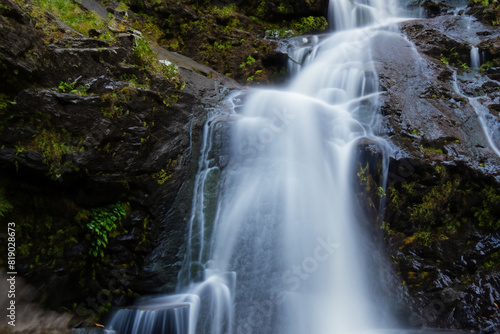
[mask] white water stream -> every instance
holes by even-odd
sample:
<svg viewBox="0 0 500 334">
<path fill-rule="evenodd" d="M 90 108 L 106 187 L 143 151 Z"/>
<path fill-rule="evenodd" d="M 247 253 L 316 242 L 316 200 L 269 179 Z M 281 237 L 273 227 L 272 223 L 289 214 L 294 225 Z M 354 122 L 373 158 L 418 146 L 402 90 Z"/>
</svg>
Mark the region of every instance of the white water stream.
<svg viewBox="0 0 500 334">
<path fill-rule="evenodd" d="M 379 113 L 378 77 L 372 62 L 370 48 L 372 38 L 380 29 L 397 34 L 397 27 L 393 24 L 401 11 L 397 0 L 331 0 L 330 16 L 335 32 L 325 38 L 316 38 L 304 49 L 297 49 L 292 57 L 302 62 L 294 67 L 298 72 L 285 90 L 269 90 L 251 91 L 241 106 L 238 94 L 228 101 L 234 107 L 230 119 L 229 145 L 224 156 L 214 156 L 215 137 L 221 126 L 220 116 L 215 115 L 206 125 L 200 165 L 196 183 L 184 264 L 179 276 L 179 295 L 160 297 L 144 301 L 135 308 L 119 310 L 109 325 L 109 333 L 134 334 L 166 333 L 243 334 L 251 333 L 272 334 L 336 334 L 359 333 L 393 325 L 389 316 L 383 314 L 383 301 L 377 300 L 373 292 L 379 284 L 367 260 L 372 251 L 365 240 L 362 210 L 355 201 L 354 186 L 359 168 L 357 160 L 360 142 L 371 142 L 387 150 L 387 143 L 377 136 Z"/>
</svg>

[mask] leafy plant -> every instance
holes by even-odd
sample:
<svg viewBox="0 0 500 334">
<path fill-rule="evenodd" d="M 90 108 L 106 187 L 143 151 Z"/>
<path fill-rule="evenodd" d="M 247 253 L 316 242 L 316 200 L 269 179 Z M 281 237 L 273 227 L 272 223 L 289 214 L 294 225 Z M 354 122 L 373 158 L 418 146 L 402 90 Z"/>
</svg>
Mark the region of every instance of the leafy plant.
<svg viewBox="0 0 500 334">
<path fill-rule="evenodd" d="M 216 47 L 223 52 L 226 52 L 230 50 L 232 46 L 230 41 L 222 42 L 218 43 L 220 42 L 215 41 L 214 44 L 215 48 Z"/>
<path fill-rule="evenodd" d="M 247 58 L 247 60 L 241 64 L 240 63 L 240 68 L 243 68 L 254 63 L 256 61 L 250 54 Z"/>
<path fill-rule="evenodd" d="M 72 93 L 76 94 L 85 95 L 86 94 L 89 87 L 88 85 L 78 85 L 77 87 L 78 82 L 81 77 L 76 78 L 73 82 L 69 82 L 61 81 L 59 85 L 58 86 L 58 90 L 61 92 Z"/>
<path fill-rule="evenodd" d="M 450 63 L 449 59 L 443 55 L 441 53 L 441 59 L 440 57 L 441 62 L 442 62 L 447 65 L 451 64 Z"/>
<path fill-rule="evenodd" d="M 120 223 L 121 219 L 126 216 L 126 211 L 124 205 L 120 203 L 109 205 L 103 208 L 97 208 L 91 210 L 92 217 L 87 226 L 93 235 L 92 243 L 89 252 L 89 254 L 95 257 L 104 257 L 104 250 L 107 246 L 108 242 L 108 236 L 110 232 L 117 228 L 117 224 Z"/>
</svg>

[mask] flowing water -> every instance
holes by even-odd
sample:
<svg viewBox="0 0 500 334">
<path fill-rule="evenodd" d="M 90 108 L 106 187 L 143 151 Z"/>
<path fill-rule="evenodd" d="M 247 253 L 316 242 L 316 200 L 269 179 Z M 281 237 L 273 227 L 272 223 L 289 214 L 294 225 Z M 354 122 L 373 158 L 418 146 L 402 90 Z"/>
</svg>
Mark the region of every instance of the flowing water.
<svg viewBox="0 0 500 334">
<path fill-rule="evenodd" d="M 373 251 L 365 233 L 366 223 L 354 193 L 359 165 L 359 144 L 370 143 L 387 152 L 389 146 L 378 136 L 379 104 L 378 77 L 371 59 L 370 45 L 372 37 L 380 30 L 397 34 L 395 22 L 404 1 L 388 0 L 331 0 L 329 9 L 334 31 L 330 36 L 304 37 L 296 45 L 305 44 L 291 51 L 295 76 L 287 89 L 251 91 L 243 98 L 239 92 L 227 101 L 232 112 L 221 121 L 221 114 L 214 114 L 206 125 L 201 159 L 196 182 L 183 268 L 179 274 L 178 295 L 144 300 L 133 308 L 120 310 L 109 324 L 109 333 L 173 333 L 242 334 L 246 333 L 281 334 L 333 334 L 358 333 L 391 325 L 390 316 L 383 314 L 384 304 L 373 292 L 379 287 L 373 266 L 367 259 Z M 220 133 L 225 126 L 228 140 Z"/>
<path fill-rule="evenodd" d="M 474 46 L 472 47 L 471 48 L 470 56 L 471 60 L 471 68 L 475 69 L 479 69 L 481 65 L 479 50 L 477 47 Z"/>
</svg>

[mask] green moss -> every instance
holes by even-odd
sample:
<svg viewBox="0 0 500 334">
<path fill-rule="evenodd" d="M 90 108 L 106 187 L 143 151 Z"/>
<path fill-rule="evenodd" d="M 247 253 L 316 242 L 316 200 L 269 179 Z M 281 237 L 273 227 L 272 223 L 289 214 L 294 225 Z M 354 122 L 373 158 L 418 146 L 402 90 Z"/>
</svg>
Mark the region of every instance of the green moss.
<svg viewBox="0 0 500 334">
<path fill-rule="evenodd" d="M 69 167 L 67 162 L 63 162 L 63 156 L 72 152 L 80 151 L 79 149 L 70 144 L 71 137 L 69 133 L 63 129 L 59 132 L 52 130 L 43 129 L 41 133 L 35 136 L 31 144 L 30 144 L 25 147 L 42 153 L 43 162 L 50 167 L 49 172 L 53 178 L 57 179 L 61 177 L 63 171 L 63 167 Z"/>
<path fill-rule="evenodd" d="M 414 240 L 424 240 L 422 244 L 429 244 L 429 239 L 423 233 L 429 233 L 433 236 L 430 240 L 444 240 L 454 235 L 464 227 L 471 229 L 471 225 L 480 230 L 489 232 L 498 231 L 500 227 L 500 194 L 497 188 L 491 186 L 490 182 L 483 180 L 479 181 L 474 175 L 462 169 L 458 170 L 441 165 L 437 165 L 434 170 L 430 169 L 420 173 L 415 172 L 408 180 L 388 188 L 389 199 L 386 220 L 391 223 L 390 229 L 395 233 L 404 233 L 406 242 L 410 243 Z"/>
<path fill-rule="evenodd" d="M 500 3 L 496 0 L 473 0 L 473 4 L 478 4 L 483 7 L 479 15 L 479 19 L 486 23 L 493 25 L 500 25 Z"/>
<path fill-rule="evenodd" d="M 156 75 L 160 75 L 164 77 L 168 80 L 175 83 L 179 88 L 182 84 L 178 71 L 173 63 L 167 64 L 160 62 L 157 55 L 151 48 L 149 44 L 149 41 L 144 38 L 136 38 L 135 43 L 133 49 L 135 59 L 137 64 L 143 67 L 151 73 Z"/>
<path fill-rule="evenodd" d="M 99 29 L 106 28 L 106 21 L 93 12 L 90 12 L 83 9 L 74 1 L 62 0 L 32 0 L 33 5 L 28 7 L 32 16 L 36 18 L 39 23 L 39 27 L 43 29 L 48 35 L 55 35 L 57 30 L 53 29 L 46 19 L 45 11 L 49 11 L 60 19 L 61 21 L 77 31 L 88 36 L 88 31 L 91 29 Z M 23 6 L 27 6 L 26 1 L 14 0 Z"/>
<path fill-rule="evenodd" d="M 255 14 L 258 18 L 262 19 L 266 19 L 268 11 L 267 4 L 265 0 L 261 1 L 256 10 Z"/>
<path fill-rule="evenodd" d="M 405 244 L 410 244 L 415 242 L 419 242 L 417 243 L 422 246 L 427 246 L 431 243 L 432 239 L 432 236 L 431 232 L 427 232 L 423 231 L 424 232 L 419 232 L 415 233 L 411 236 L 405 239 Z"/>
<path fill-rule="evenodd" d="M 177 159 L 172 160 L 171 158 L 168 163 L 166 167 L 158 172 L 152 175 L 153 179 L 155 179 L 159 185 L 162 185 L 173 177 L 174 170 L 178 163 Z"/>
<path fill-rule="evenodd" d="M 482 197 L 482 202 L 480 206 L 474 208 L 474 216 L 477 220 L 480 227 L 485 227 L 489 229 L 496 230 L 500 230 L 500 220 L 499 216 L 500 210 L 500 196 L 494 188 L 490 186 L 483 188 L 481 193 Z"/>
<path fill-rule="evenodd" d="M 500 267 L 500 252 L 496 252 L 488 256 L 488 257 L 483 263 L 481 266 L 483 269 L 495 269 Z"/>
<path fill-rule="evenodd" d="M 300 35 L 309 33 L 318 32 L 326 31 L 328 27 L 328 23 L 325 17 L 322 16 L 318 17 L 308 16 L 310 17 L 303 17 L 297 22 L 292 25 L 297 30 Z"/>
</svg>

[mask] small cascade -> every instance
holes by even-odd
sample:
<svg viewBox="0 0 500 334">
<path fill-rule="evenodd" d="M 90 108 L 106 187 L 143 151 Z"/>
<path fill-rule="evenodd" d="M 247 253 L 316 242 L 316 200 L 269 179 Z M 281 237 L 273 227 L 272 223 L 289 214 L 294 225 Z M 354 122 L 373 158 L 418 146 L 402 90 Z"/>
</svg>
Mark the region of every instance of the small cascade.
<svg viewBox="0 0 500 334">
<path fill-rule="evenodd" d="M 132 308 L 121 309 L 117 311 L 109 325 L 106 334 L 134 334 L 138 333 L 145 334 L 153 334 L 157 333 L 170 334 L 194 334 L 196 329 L 196 322 L 192 321 L 197 317 L 200 299 L 197 295 L 191 294 L 189 295 L 181 295 L 161 297 L 152 299 L 147 299 Z"/>
<path fill-rule="evenodd" d="M 461 91 L 458 84 L 457 72 L 455 71 L 453 75 L 453 86 L 456 93 L 463 97 L 467 99 L 474 110 L 479 119 L 480 123 L 489 145 L 492 150 L 500 157 L 500 123 L 497 117 L 490 112 L 488 108 L 481 103 L 480 102 L 481 97 L 474 97 L 468 96 Z"/>
<path fill-rule="evenodd" d="M 479 50 L 477 47 L 473 46 L 471 49 L 470 53 L 471 63 L 471 68 L 475 69 L 479 69 L 481 65 L 480 55 Z"/>
</svg>

